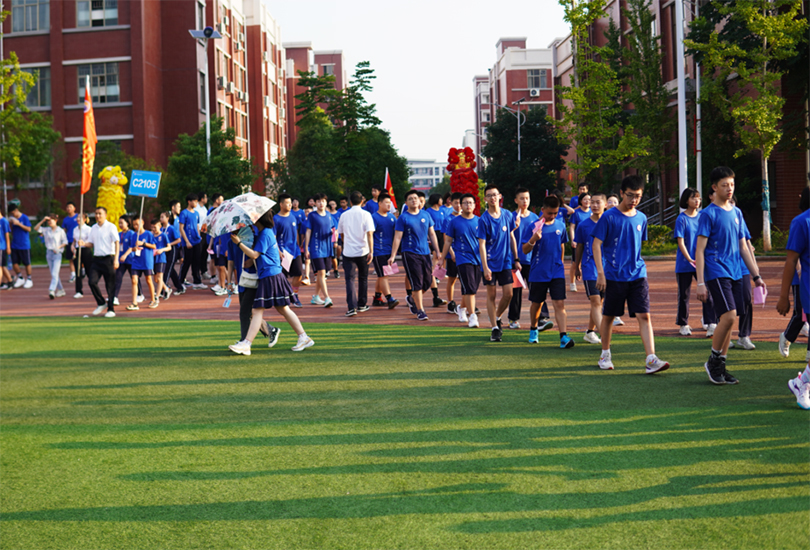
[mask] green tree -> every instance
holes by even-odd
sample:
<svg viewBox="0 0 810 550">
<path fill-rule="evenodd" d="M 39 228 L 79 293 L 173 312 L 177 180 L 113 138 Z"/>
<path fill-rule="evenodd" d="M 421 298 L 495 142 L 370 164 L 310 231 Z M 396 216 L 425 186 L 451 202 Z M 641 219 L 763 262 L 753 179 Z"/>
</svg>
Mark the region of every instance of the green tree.
<svg viewBox="0 0 810 550">
<path fill-rule="evenodd" d="M 545 110 L 541 108 L 521 111 L 521 117 L 525 117 L 525 121 L 521 126 L 521 161 L 517 160 L 518 145 L 517 136 L 517 118 L 502 108 L 498 111 L 496 119 L 487 129 L 488 142 L 482 151 L 483 156 L 489 160 L 483 172 L 483 179 L 489 183 L 497 185 L 504 196 L 512 197 L 518 187 L 525 187 L 535 196 L 543 196 L 546 190 L 553 189 L 556 185 L 556 173 L 566 165 L 562 158 L 566 153 L 567 147 L 558 141 Z"/>
<path fill-rule="evenodd" d="M 227 198 L 249 191 L 256 176 L 251 160 L 242 157 L 242 151 L 235 143 L 235 131 L 232 127 L 223 130 L 223 118 L 214 116 L 211 120 L 211 153 L 210 164 L 206 159 L 206 144 L 205 127 L 203 126 L 193 135 L 181 134 L 175 142 L 177 150 L 169 158 L 166 178 L 161 182 L 160 203 L 166 204 L 174 198 L 184 202 L 187 194 L 192 192 L 221 193 Z"/>
<path fill-rule="evenodd" d="M 330 196 L 336 196 L 342 193 L 343 187 L 339 176 L 336 158 L 334 133 L 332 124 L 323 110 L 319 108 L 301 121 L 301 129 L 293 146 L 289 151 L 285 162 L 288 174 L 280 174 L 282 181 L 286 181 L 287 185 L 283 190 L 302 200 L 316 193 L 323 192 Z"/>
<path fill-rule="evenodd" d="M 558 0 L 565 12 L 564 19 L 571 25 L 574 72 L 572 86 L 558 88 L 563 101 L 559 107 L 562 119 L 556 122 L 561 141 L 567 145 L 576 147 L 576 157 L 567 161 L 569 167 L 577 171 L 580 181 L 608 166 L 628 167 L 634 158 L 648 155 L 649 138 L 639 136 L 631 125 L 625 126 L 621 123 L 622 106 L 619 100 L 621 88 L 615 65 L 609 62 L 615 51 L 607 46 L 599 47 L 591 44 L 589 33 L 599 19 L 605 17 L 605 0 L 593 0 L 589 2 L 577 2 L 573 0 Z"/>
<path fill-rule="evenodd" d="M 782 136 L 781 124 L 785 100 L 778 90 L 784 71 L 778 64 L 797 55 L 797 47 L 805 38 L 808 22 L 799 15 L 802 8 L 802 0 L 737 0 L 715 6 L 717 13 L 732 23 L 728 33 L 710 27 L 709 21 L 704 14 L 693 23 L 696 31 L 686 43 L 690 48 L 702 53 L 703 62 L 715 81 L 724 81 L 736 74 L 736 87 L 730 94 L 724 95 L 715 90 L 710 90 L 708 95 L 713 102 L 713 106 L 728 113 L 734 122 L 743 146 L 734 155 L 738 157 L 752 151 L 758 152 L 761 159 L 763 246 L 766 251 L 771 250 L 770 225 L 770 199 L 768 169 L 768 159 Z"/>
<path fill-rule="evenodd" d="M 306 89 L 294 97 L 299 102 L 296 108 L 296 113 L 300 118 L 296 124 L 303 127 L 307 125 L 310 121 L 310 117 L 320 118 L 319 111 L 323 111 L 322 105 L 327 105 L 328 110 L 335 99 L 340 96 L 340 92 L 335 89 L 335 77 L 332 75 L 326 75 L 318 76 L 315 72 L 298 71 L 299 78 L 296 85 Z"/>
</svg>

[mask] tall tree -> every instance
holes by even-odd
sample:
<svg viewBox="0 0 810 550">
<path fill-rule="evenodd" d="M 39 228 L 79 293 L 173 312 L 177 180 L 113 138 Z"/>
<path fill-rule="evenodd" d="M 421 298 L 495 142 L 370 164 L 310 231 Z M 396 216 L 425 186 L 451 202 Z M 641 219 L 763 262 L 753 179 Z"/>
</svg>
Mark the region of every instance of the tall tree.
<svg viewBox="0 0 810 550">
<path fill-rule="evenodd" d="M 518 145 L 517 134 L 518 118 L 501 108 L 495 121 L 487 127 L 488 142 L 481 153 L 489 160 L 483 172 L 483 179 L 488 183 L 498 185 L 502 194 L 508 197 L 514 196 L 516 188 L 525 187 L 535 196 L 543 196 L 546 190 L 553 189 L 556 185 L 556 173 L 566 165 L 562 157 L 566 155 L 567 147 L 558 141 L 551 123 L 544 109 L 530 109 L 521 113 L 521 117 L 525 117 L 525 122 L 521 126 L 521 161 L 517 160 Z"/>
<path fill-rule="evenodd" d="M 727 20 L 728 33 L 711 26 L 710 22 L 703 13 L 692 25 L 697 30 L 686 44 L 692 49 L 701 52 L 705 66 L 713 75 L 714 82 L 723 81 L 736 75 L 735 89 L 727 96 L 715 91 L 710 94 L 716 108 L 726 111 L 734 121 L 743 146 L 734 156 L 741 156 L 750 151 L 757 151 L 761 158 L 763 245 L 766 251 L 771 249 L 770 195 L 768 169 L 768 159 L 782 136 L 781 124 L 785 100 L 778 90 L 784 71 L 778 64 L 797 54 L 797 47 L 806 37 L 808 22 L 800 16 L 802 0 L 735 0 L 714 5 L 718 14 Z"/>
<path fill-rule="evenodd" d="M 342 193 L 342 187 L 336 159 L 334 129 L 324 110 L 318 108 L 301 121 L 301 129 L 293 146 L 289 151 L 286 160 L 288 171 L 286 191 L 302 200 L 316 193 L 323 192 L 330 196 L 335 196 Z"/>
</svg>

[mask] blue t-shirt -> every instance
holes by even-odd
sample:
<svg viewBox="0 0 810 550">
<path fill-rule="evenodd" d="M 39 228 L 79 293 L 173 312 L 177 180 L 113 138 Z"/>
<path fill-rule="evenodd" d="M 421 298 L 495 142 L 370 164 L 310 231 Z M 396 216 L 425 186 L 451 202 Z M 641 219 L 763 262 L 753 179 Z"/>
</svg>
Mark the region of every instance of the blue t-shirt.
<svg viewBox="0 0 810 550">
<path fill-rule="evenodd" d="M 171 243 L 175 241 L 180 238 L 179 229 L 174 225 L 169 224 L 163 231 L 167 236 L 167 242 Z M 180 244 L 182 244 L 182 238 Z M 174 221 L 177 223 L 177 220 Z"/>
<path fill-rule="evenodd" d="M 421 209 L 416 215 L 406 211 L 401 214 L 396 223 L 395 229 L 402 232 L 401 247 L 401 251 L 421 255 L 430 255 L 429 242 L 429 229 L 435 225 L 432 217 Z"/>
<path fill-rule="evenodd" d="M 396 227 L 397 218 L 390 212 L 385 215 L 381 215 L 377 212 L 371 215 L 375 226 L 375 230 L 373 235 L 374 249 L 374 256 L 378 256 L 390 255 Z"/>
<path fill-rule="evenodd" d="M 298 210 L 291 211 L 292 214 L 295 215 L 298 220 L 299 224 L 299 226 L 306 223 L 306 214 L 304 210 L 300 209 Z"/>
<path fill-rule="evenodd" d="M 751 274 L 741 255 L 740 262 L 741 272 L 743 276 Z M 743 223 L 744 235 L 746 241 L 751 239 L 751 234 L 748 228 L 743 219 Z"/>
<path fill-rule="evenodd" d="M 478 238 L 484 240 L 487 254 L 487 266 L 491 272 L 496 273 L 507 269 L 511 269 L 512 265 L 511 235 L 515 228 L 514 217 L 512 213 L 502 209 L 499 218 L 495 219 L 486 210 L 481 216 L 478 225 Z"/>
<path fill-rule="evenodd" d="M 259 232 L 254 243 L 253 249 L 260 254 L 256 261 L 258 278 L 262 279 L 282 273 L 282 269 L 280 257 L 280 253 L 274 229 L 266 228 Z"/>
<path fill-rule="evenodd" d="M 433 208 L 429 208 L 425 211 L 430 215 L 434 222 L 434 231 L 445 232 L 444 221 L 445 223 L 445 215 L 441 208 L 438 210 L 434 210 Z"/>
<path fill-rule="evenodd" d="M 68 244 L 71 244 L 73 241 L 73 234 L 74 230 L 78 225 L 78 214 L 75 214 L 72 216 L 64 218 L 62 226 L 65 231 L 67 238 Z"/>
<path fill-rule="evenodd" d="M 647 240 L 647 216 L 637 210 L 634 216 L 628 216 L 621 212 L 618 207 L 606 211 L 597 224 L 592 234 L 593 238 L 602 240 L 602 255 L 606 280 L 625 282 L 636 280 L 647 277 L 646 266 L 641 256 L 641 250 L 642 242 Z"/>
<path fill-rule="evenodd" d="M 570 199 L 569 205 L 572 209 L 576 209 L 579 205 L 579 197 L 580 196 L 576 195 Z"/>
<path fill-rule="evenodd" d="M 367 201 L 363 208 L 371 214 L 378 212 L 379 206 L 379 202 L 373 199 L 372 199 Z"/>
<path fill-rule="evenodd" d="M 590 210 L 583 212 L 581 209 L 577 208 L 570 218 L 569 223 L 573 225 L 578 225 L 583 220 L 589 218 L 591 214 Z"/>
<path fill-rule="evenodd" d="M 802 308 L 805 314 L 810 315 L 810 210 L 808 210 L 793 219 L 790 226 L 788 241 L 786 249 L 795 252 L 799 255 L 799 260 L 801 267 L 801 276 L 800 293 L 802 304 Z"/>
<path fill-rule="evenodd" d="M 172 241 L 176 240 L 177 238 L 181 238 L 181 242 L 174 246 L 179 247 L 184 247 L 185 245 L 181 237 L 180 228 L 179 215 L 174 217 L 174 221 L 170 225 L 174 230 L 176 237 Z"/>
<path fill-rule="evenodd" d="M 167 247 L 170 241 L 168 231 L 163 231 L 157 236 L 151 234 L 153 239 L 153 243 L 156 245 L 156 249 L 159 249 Z M 162 263 L 166 263 L 166 255 L 164 251 L 159 253 L 154 253 L 154 264 Z"/>
<path fill-rule="evenodd" d="M 741 212 L 736 206 L 727 211 L 712 203 L 707 208 L 703 209 L 699 218 L 698 236 L 708 237 L 704 254 L 704 280 L 708 281 L 720 278 L 729 278 L 733 280 L 740 280 L 742 276 L 740 248 L 740 240 L 745 237 L 744 220 Z"/>
<path fill-rule="evenodd" d="M 131 248 L 135 246 L 135 240 L 136 234 L 132 229 L 123 232 L 119 232 L 119 239 L 120 243 L 119 254 L 119 261 L 124 264 L 131 264 L 134 251 L 129 254 L 126 258 L 122 260 L 121 257 Z"/>
<path fill-rule="evenodd" d="M 598 274 L 593 255 L 593 232 L 597 224 L 589 217 L 577 224 L 575 232 L 575 239 L 578 245 L 583 247 L 580 267 L 583 281 L 596 281 Z"/>
<path fill-rule="evenodd" d="M 697 235 L 700 213 L 690 218 L 685 212 L 681 212 L 676 220 L 673 235 L 675 239 L 679 238 L 683 239 L 685 248 L 689 251 L 690 256 L 694 259 L 695 255 Z M 677 273 L 692 273 L 696 271 L 694 267 L 689 263 L 678 248 L 677 248 L 675 271 Z"/>
<path fill-rule="evenodd" d="M 532 252 L 525 254 L 522 249 L 522 244 L 528 241 L 531 237 L 534 231 L 534 225 L 540 220 L 539 216 L 529 211 L 528 217 L 520 218 L 520 226 L 516 229 L 515 238 L 518 245 L 518 261 L 523 265 L 530 265 L 531 263 Z M 516 211 L 515 218 L 519 215 Z"/>
<path fill-rule="evenodd" d="M 479 244 L 478 237 L 478 226 L 480 218 L 474 215 L 471 219 L 465 219 L 462 214 L 451 219 L 447 225 L 446 237 L 447 236 L 453 239 L 452 248 L 455 254 L 455 261 L 457 265 L 468 264 L 477 265 L 481 265 Z"/>
<path fill-rule="evenodd" d="M 16 225 L 12 225 L 11 228 L 12 237 L 11 242 L 11 246 L 12 250 L 30 250 L 30 240 L 29 233 Z M 21 216 L 16 220 L 23 225 L 30 228 L 31 224 L 27 215 L 21 214 Z"/>
<path fill-rule="evenodd" d="M 565 279 L 565 270 L 562 258 L 562 247 L 568 240 L 565 224 L 558 218 L 551 223 L 542 225 L 542 236 L 535 244 L 531 253 L 532 258 L 529 276 L 529 282 L 547 282 L 553 279 Z M 527 243 L 531 238 L 530 233 L 526 240 Z"/>
<path fill-rule="evenodd" d="M 300 248 L 298 244 L 299 227 L 298 218 L 291 213 L 286 216 L 278 215 L 274 216 L 274 229 L 279 247 L 294 258 L 300 256 Z"/>
<path fill-rule="evenodd" d="M 307 227 L 311 232 L 309 247 L 310 258 L 314 259 L 319 258 L 326 258 L 334 256 L 334 250 L 332 240 L 332 229 L 335 225 L 334 218 L 327 212 L 322 216 L 316 211 L 312 211 L 307 218 Z"/>
<path fill-rule="evenodd" d="M 7 219 L 4 217 L 0 219 L 0 242 L 0 251 L 6 251 L 6 235 L 11 232 L 10 226 Z"/>
<path fill-rule="evenodd" d="M 184 209 L 179 216 L 179 223 L 183 224 L 183 228 L 189 241 L 194 246 L 202 240 L 198 230 L 199 216 L 197 212 Z M 186 245 L 184 242 L 180 244 Z"/>
<path fill-rule="evenodd" d="M 154 269 L 154 255 L 153 250 L 145 247 L 144 246 L 139 255 L 134 251 L 128 256 L 132 270 L 150 270 Z M 154 244 L 154 240 L 153 236 L 150 232 L 145 231 L 138 236 L 133 230 L 132 246 L 136 245 L 137 241 L 141 241 L 145 244 Z"/>
</svg>

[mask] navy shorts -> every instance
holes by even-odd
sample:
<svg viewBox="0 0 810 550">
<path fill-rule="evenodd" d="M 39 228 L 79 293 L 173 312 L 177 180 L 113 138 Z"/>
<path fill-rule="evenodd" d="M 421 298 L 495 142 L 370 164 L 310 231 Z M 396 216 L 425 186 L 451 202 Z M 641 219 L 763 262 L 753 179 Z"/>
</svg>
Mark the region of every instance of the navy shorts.
<svg viewBox="0 0 810 550">
<path fill-rule="evenodd" d="M 303 264 L 302 257 L 299 255 L 292 260 L 290 266 L 289 271 L 283 270 L 284 275 L 287 277 L 299 277 L 303 275 Z M 289 253 L 285 251 L 285 255 Z"/>
<path fill-rule="evenodd" d="M 453 259 L 448 256 L 445 264 L 447 272 L 446 276 L 450 278 L 459 278 L 459 272 L 458 267 L 456 263 Z"/>
<path fill-rule="evenodd" d="M 402 252 L 402 259 L 407 278 L 413 291 L 421 291 L 425 292 L 429 290 L 433 279 L 432 274 L 432 263 L 429 255 L 424 255 L 408 252 Z"/>
<path fill-rule="evenodd" d="M 73 259 L 74 255 L 74 253 L 70 245 L 72 243 L 68 243 L 68 245 L 64 247 L 63 252 L 63 259 L 67 260 L 69 262 Z"/>
<path fill-rule="evenodd" d="M 228 260 L 227 255 L 223 254 L 215 254 L 212 259 L 213 259 L 214 265 L 218 267 L 225 267 L 227 266 L 227 262 Z"/>
<path fill-rule="evenodd" d="M 590 298 L 592 296 L 596 296 L 597 294 L 600 298 L 604 299 L 604 293 L 598 290 L 596 286 L 596 280 L 585 280 L 582 281 L 585 288 L 586 297 Z"/>
<path fill-rule="evenodd" d="M 312 270 L 316 273 L 320 271 L 329 271 L 332 266 L 332 257 L 326 257 L 324 258 L 311 258 L 311 262 Z"/>
<path fill-rule="evenodd" d="M 745 304 L 742 279 L 738 280 L 733 280 L 729 278 L 718 278 L 706 282 L 707 288 L 711 295 L 713 303 L 714 310 L 718 318 L 729 311 L 736 310 L 737 317 L 744 312 Z"/>
<path fill-rule="evenodd" d="M 639 313 L 649 313 L 649 290 L 647 278 L 641 278 L 633 281 L 617 281 L 607 280 L 603 303 L 603 315 L 611 317 L 620 317 L 624 315 L 624 306 L 626 301 L 628 311 L 630 317 L 634 317 Z"/>
<path fill-rule="evenodd" d="M 529 300 L 534 303 L 541 303 L 545 302 L 548 294 L 550 294 L 552 300 L 566 300 L 565 278 L 555 278 L 550 281 L 540 282 L 531 282 L 529 286 Z"/>
<path fill-rule="evenodd" d="M 152 269 L 145 269 L 141 270 L 137 269 L 132 269 L 131 272 L 134 277 L 146 276 L 150 276 L 154 274 Z"/>
<path fill-rule="evenodd" d="M 488 281 L 484 278 L 482 283 L 486 286 L 494 286 L 497 284 L 501 286 L 512 285 L 513 283 L 513 278 L 511 269 L 507 269 L 497 272 L 492 272 L 492 278 Z"/>
<path fill-rule="evenodd" d="M 29 266 L 31 262 L 30 261 L 30 250 L 12 249 L 11 253 L 12 263 L 15 264 L 19 264 L 25 266 Z"/>
<path fill-rule="evenodd" d="M 378 278 L 384 277 L 386 276 L 383 271 L 383 267 L 387 265 L 390 258 L 390 254 L 387 254 L 379 256 L 373 256 L 372 261 L 375 272 Z"/>
<path fill-rule="evenodd" d="M 164 273 L 166 264 L 165 262 L 154 263 L 154 271 L 156 274 L 160 274 Z"/>
<path fill-rule="evenodd" d="M 482 275 L 480 266 L 473 264 L 462 264 L 457 266 L 457 277 L 460 283 L 462 295 L 475 295 L 480 285 Z"/>
<path fill-rule="evenodd" d="M 7 250 L 3 250 L 1 255 L 2 257 L 0 261 L 0 264 L 1 262 L 3 268 L 7 268 L 9 264 L 9 254 Z"/>
</svg>

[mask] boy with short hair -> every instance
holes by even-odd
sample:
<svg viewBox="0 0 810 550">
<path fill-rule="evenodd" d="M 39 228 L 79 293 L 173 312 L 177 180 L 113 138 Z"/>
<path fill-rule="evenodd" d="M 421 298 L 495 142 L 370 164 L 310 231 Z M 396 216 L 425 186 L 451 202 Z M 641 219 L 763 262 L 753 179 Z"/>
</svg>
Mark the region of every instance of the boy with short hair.
<svg viewBox="0 0 810 550">
<path fill-rule="evenodd" d="M 179 214 L 179 224 L 180 234 L 185 249 L 185 253 L 180 274 L 180 279 L 185 288 L 185 280 L 190 268 L 193 276 L 191 287 L 193 289 L 207 289 L 206 285 L 202 284 L 201 271 L 204 244 L 199 229 L 200 225 L 198 207 L 198 195 L 191 193 L 186 196 L 187 207 Z"/>
<path fill-rule="evenodd" d="M 459 322 L 467 323 L 471 329 L 479 326 L 478 317 L 475 311 L 475 298 L 481 279 L 480 262 L 480 248 L 478 240 L 478 225 L 479 219 L 474 213 L 477 199 L 470 193 L 462 195 L 461 202 L 462 213 L 449 221 L 445 228 L 445 241 L 443 250 L 438 260 L 439 265 L 443 264 L 449 253 L 452 246 L 455 253 L 457 273 L 462 288 L 462 301 L 458 310 Z"/>
<path fill-rule="evenodd" d="M 519 224 L 515 232 L 515 238 L 518 245 L 518 259 L 523 280 L 528 282 L 531 265 L 531 252 L 527 254 L 523 252 L 522 244 L 528 241 L 532 234 L 535 225 L 540 219 L 537 215 L 529 210 L 531 199 L 528 189 L 521 187 L 516 190 L 515 201 L 518 208 L 514 215 L 519 219 Z M 510 329 L 520 329 L 519 321 L 522 308 L 522 286 L 517 287 L 513 289 L 513 293 L 509 308 L 508 316 Z"/>
<path fill-rule="evenodd" d="M 712 342 L 711 354 L 704 366 L 711 382 L 717 385 L 738 383 L 737 379 L 726 370 L 726 358 L 735 317 L 739 315 L 743 305 L 741 257 L 746 264 L 756 286 L 765 286 L 754 257 L 750 254 L 745 237 L 745 223 L 741 211 L 731 203 L 735 187 L 735 174 L 730 168 L 722 166 L 713 169 L 710 176 L 712 188 L 716 191 L 712 202 L 700 215 L 696 248 L 697 294 L 699 300 L 704 301 L 710 292 L 718 319 Z"/>
<path fill-rule="evenodd" d="M 418 320 L 427 322 L 428 316 L 424 310 L 423 299 L 423 293 L 431 288 L 433 266 L 431 262 L 429 243 L 433 245 L 434 255 L 438 259 L 438 243 L 435 232 L 433 219 L 427 213 L 420 209 L 420 198 L 418 192 L 412 189 L 405 194 L 407 210 L 400 215 L 395 226 L 395 234 L 388 263 L 390 266 L 394 263 L 396 255 L 402 244 L 402 258 L 407 280 L 411 287 L 411 295 L 406 298 L 411 312 L 416 315 Z"/>
<path fill-rule="evenodd" d="M 610 347 L 614 317 L 623 315 L 626 301 L 630 316 L 637 318 L 646 356 L 645 374 L 654 374 L 668 369 L 670 365 L 656 357 L 653 329 L 649 311 L 649 290 L 645 263 L 641 257 L 642 241 L 647 239 L 647 217 L 635 209 L 643 194 L 644 180 L 635 174 L 624 178 L 621 184 L 622 200 L 618 206 L 604 213 L 592 232 L 594 261 L 597 271 L 597 290 L 604 292 L 603 317 L 601 325 L 602 353 L 597 366 L 604 370 L 613 370 Z"/>
<path fill-rule="evenodd" d="M 372 262 L 377 276 L 373 306 L 387 306 L 390 310 L 397 306 L 399 302 L 392 297 L 388 277 L 384 271 L 384 267 L 388 265 L 395 233 L 397 219 L 391 212 L 392 203 L 390 197 L 387 193 L 381 193 L 378 198 L 379 209 L 371 216 L 375 226 L 374 236 L 374 254 Z"/>
<path fill-rule="evenodd" d="M 590 314 L 586 332 L 583 338 L 586 343 L 600 344 L 601 340 L 595 330 L 600 329 L 602 320 L 602 306 L 603 294 L 596 288 L 597 272 L 593 257 L 593 232 L 603 213 L 606 200 L 605 194 L 599 193 L 591 196 L 591 216 L 577 223 L 575 238 L 579 244 L 575 249 L 575 258 L 574 262 L 575 276 L 582 279 L 586 294 L 590 303 Z"/>
<path fill-rule="evenodd" d="M 371 188 L 372 199 L 367 201 L 363 207 L 366 211 L 373 215 L 376 212 L 378 212 L 379 208 L 378 198 L 382 191 L 381 187 L 378 185 L 373 185 Z"/>
<path fill-rule="evenodd" d="M 21 212 L 19 205 L 12 203 L 9 207 L 9 216 L 8 221 L 11 227 L 11 252 L 12 266 L 17 279 L 14 283 L 14 288 L 18 288 L 22 287 L 27 289 L 32 288 L 33 284 L 32 278 L 30 248 L 30 232 L 32 228 L 29 217 Z M 21 266 L 25 267 L 27 279 L 23 276 Z"/>
<path fill-rule="evenodd" d="M 539 343 L 537 323 L 542 305 L 550 293 L 555 312 L 555 317 L 560 333 L 560 349 L 569 349 L 575 346 L 573 339 L 567 335 L 567 315 L 564 304 L 566 296 L 565 287 L 564 246 L 568 239 L 565 225 L 557 216 L 560 206 L 560 200 L 554 195 L 545 197 L 541 209 L 543 216 L 538 222 L 539 228 L 533 228 L 529 237 L 521 246 L 524 253 L 531 253 L 531 265 L 528 279 L 530 283 L 529 296 L 531 303 L 530 315 L 531 323 L 529 343 Z"/>
<path fill-rule="evenodd" d="M 326 275 L 329 269 L 334 251 L 332 239 L 334 224 L 334 219 L 326 210 L 327 196 L 321 192 L 313 196 L 316 209 L 307 216 L 307 226 L 305 240 L 305 257 L 311 261 L 312 267 L 316 274 L 317 282 L 316 292 L 311 299 L 312 305 L 321 305 L 328 308 L 334 304 L 329 296 L 326 279 Z"/>
<path fill-rule="evenodd" d="M 516 228 L 514 216 L 500 208 L 500 191 L 496 185 L 490 184 L 484 189 L 487 210 L 481 215 L 478 226 L 478 234 L 484 284 L 487 288 L 487 311 L 491 326 L 490 342 L 498 342 L 502 341 L 502 324 L 500 317 L 508 308 L 512 298 L 513 282 L 512 269 L 521 269 L 517 257 L 517 246 L 513 232 Z M 502 286 L 502 298 L 496 306 L 497 289 L 496 284 Z"/>
</svg>

